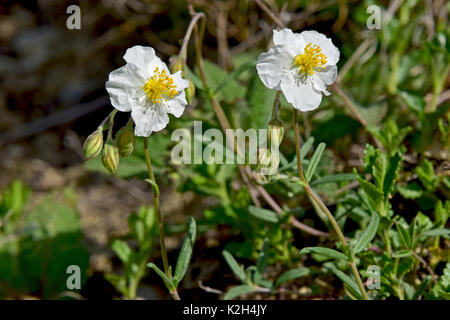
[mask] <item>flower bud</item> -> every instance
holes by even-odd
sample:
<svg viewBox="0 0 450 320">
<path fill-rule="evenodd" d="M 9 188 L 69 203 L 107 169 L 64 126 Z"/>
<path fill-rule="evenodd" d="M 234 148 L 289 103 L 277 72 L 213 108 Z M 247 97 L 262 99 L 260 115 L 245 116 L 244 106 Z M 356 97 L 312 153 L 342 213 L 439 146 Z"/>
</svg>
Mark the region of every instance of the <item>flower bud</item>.
<svg viewBox="0 0 450 320">
<path fill-rule="evenodd" d="M 268 141 L 269 145 L 268 146 L 271 150 L 274 149 L 278 149 L 282 141 L 284 133 L 284 128 L 282 124 L 279 120 L 273 120 L 269 123 L 268 134 Z"/>
<path fill-rule="evenodd" d="M 103 146 L 103 128 L 99 127 L 96 131 L 91 134 L 86 140 L 83 148 L 85 162 L 96 157 L 101 153 Z"/>
<path fill-rule="evenodd" d="M 130 122 L 119 130 L 116 135 L 116 146 L 118 147 L 119 153 L 121 157 L 127 157 L 133 152 L 135 143 L 135 138 L 133 129 L 132 125 L 130 120 Z"/>
<path fill-rule="evenodd" d="M 102 162 L 104 167 L 113 174 L 115 174 L 118 168 L 119 162 L 119 151 L 117 147 L 108 143 L 104 146 L 102 154 Z"/>
<path fill-rule="evenodd" d="M 195 86 L 192 81 L 189 80 L 189 87 L 185 89 L 186 97 L 188 104 L 190 104 L 192 100 L 195 96 Z"/>
<path fill-rule="evenodd" d="M 184 66 L 184 62 L 182 58 L 179 56 L 175 56 L 170 58 L 169 67 L 171 73 L 175 73 L 179 71 L 183 71 Z"/>
</svg>

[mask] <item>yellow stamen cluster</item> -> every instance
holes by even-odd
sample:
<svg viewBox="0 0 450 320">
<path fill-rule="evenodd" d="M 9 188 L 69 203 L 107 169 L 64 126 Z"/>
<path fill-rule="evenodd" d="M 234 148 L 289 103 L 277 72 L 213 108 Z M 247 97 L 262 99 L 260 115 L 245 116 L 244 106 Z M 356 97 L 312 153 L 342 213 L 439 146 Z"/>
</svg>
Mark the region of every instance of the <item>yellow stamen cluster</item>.
<svg viewBox="0 0 450 320">
<path fill-rule="evenodd" d="M 174 83 L 173 79 L 167 74 L 165 70 L 159 71 L 159 68 L 155 68 L 154 74 L 146 83 L 143 88 L 147 97 L 155 103 L 160 103 L 162 100 L 167 101 L 166 97 L 174 98 L 178 93 L 176 89 L 176 85 Z"/>
<path fill-rule="evenodd" d="M 324 65 L 327 63 L 327 58 L 321 51 L 320 46 L 309 43 L 305 48 L 304 53 L 299 55 L 295 56 L 295 64 L 303 74 L 308 75 L 313 75 L 316 69 L 320 69 Z M 322 68 L 325 70 L 325 67 Z"/>
</svg>

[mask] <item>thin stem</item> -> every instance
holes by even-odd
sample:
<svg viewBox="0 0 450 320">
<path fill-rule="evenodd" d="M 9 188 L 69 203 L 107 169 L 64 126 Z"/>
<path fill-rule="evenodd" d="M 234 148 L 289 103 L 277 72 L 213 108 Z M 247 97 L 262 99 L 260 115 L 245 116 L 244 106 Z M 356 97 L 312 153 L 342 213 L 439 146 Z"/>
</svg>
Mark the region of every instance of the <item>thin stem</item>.
<svg viewBox="0 0 450 320">
<path fill-rule="evenodd" d="M 305 177 L 303 172 L 302 165 L 300 150 L 300 137 L 298 123 L 298 112 L 295 108 L 294 111 L 294 124 L 295 138 L 295 142 L 297 153 L 296 151 L 297 159 L 297 163 L 298 171 L 300 178 L 305 185 L 305 186 L 309 184 L 308 183 Z"/>
<path fill-rule="evenodd" d="M 321 210 L 328 218 L 333 228 L 341 242 L 343 247 L 344 251 L 349 258 L 348 262 L 351 268 L 353 274 L 357 282 L 362 295 L 365 300 L 368 300 L 368 297 L 365 288 L 353 259 L 353 255 L 350 251 L 347 241 L 334 217 L 320 198 L 311 188 L 308 183 L 303 173 L 300 150 L 300 138 L 298 124 L 298 111 L 294 108 L 294 124 L 295 138 L 296 148 L 297 162 L 298 170 L 300 178 L 305 185 L 305 189 L 309 196 L 312 201 L 318 205 Z"/>
<path fill-rule="evenodd" d="M 279 101 L 281 93 L 281 91 L 277 91 L 274 102 L 274 106 L 273 108 L 272 115 L 271 119 L 273 120 L 278 119 L 279 105 Z"/>
<path fill-rule="evenodd" d="M 119 111 L 116 109 L 114 109 L 102 122 L 99 126 L 99 128 L 102 127 L 104 127 L 106 124 L 110 119 L 110 118 L 115 116 L 115 114 Z"/>
<path fill-rule="evenodd" d="M 180 55 L 184 62 L 186 60 L 187 56 L 187 48 L 192 32 L 196 26 L 197 25 L 197 21 L 202 18 L 204 19 L 205 17 L 204 13 L 196 13 L 193 17 L 189 25 L 184 38 L 183 41 L 180 51 Z"/>
<path fill-rule="evenodd" d="M 160 206 L 159 191 L 153 187 L 152 191 L 155 211 L 156 213 L 159 231 L 160 244 L 161 254 L 163 262 L 165 274 L 167 275 L 170 280 L 172 277 L 169 267 L 167 252 L 165 246 L 165 239 L 163 223 L 163 218 L 160 211 Z M 148 142 L 147 138 L 144 138 L 144 146 L 145 158 L 149 177 L 157 186 L 156 180 L 153 173 L 150 156 L 148 148 Z M 176 300 L 180 299 L 175 289 L 170 292 L 174 299 Z"/>
</svg>

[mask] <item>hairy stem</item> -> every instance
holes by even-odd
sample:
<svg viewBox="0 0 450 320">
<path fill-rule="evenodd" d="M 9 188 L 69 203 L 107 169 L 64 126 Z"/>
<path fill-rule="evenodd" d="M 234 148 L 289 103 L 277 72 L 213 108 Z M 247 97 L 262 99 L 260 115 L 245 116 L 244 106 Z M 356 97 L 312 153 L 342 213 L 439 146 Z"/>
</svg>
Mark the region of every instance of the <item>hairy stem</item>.
<svg viewBox="0 0 450 320">
<path fill-rule="evenodd" d="M 356 265 L 353 260 L 353 254 L 350 252 L 348 244 L 338 224 L 331 213 L 327 207 L 316 193 L 312 190 L 307 181 L 305 177 L 303 172 L 301 159 L 300 148 L 300 137 L 298 125 L 298 111 L 294 108 L 294 124 L 295 138 L 297 161 L 299 176 L 305 186 L 305 189 L 309 196 L 312 201 L 318 205 L 321 210 L 328 218 L 333 228 L 341 242 L 345 253 L 349 258 L 348 262 L 354 276 L 357 282 L 362 295 L 365 300 L 369 300 L 366 292 L 362 281 L 358 271 Z"/>
<path fill-rule="evenodd" d="M 155 210 L 157 218 L 158 226 L 159 230 L 160 244 L 161 254 L 163 262 L 164 268 L 165 273 L 171 281 L 172 277 L 169 267 L 167 252 L 165 246 L 165 239 L 163 223 L 163 218 L 160 211 L 160 205 L 159 192 L 154 186 L 152 189 L 154 205 Z M 156 180 L 153 173 L 150 156 L 148 148 L 148 142 L 147 138 L 144 138 L 144 147 L 145 157 L 149 178 L 153 181 L 155 185 L 157 185 Z M 178 294 L 175 289 L 170 292 L 172 296 L 175 300 L 180 300 Z"/>
</svg>

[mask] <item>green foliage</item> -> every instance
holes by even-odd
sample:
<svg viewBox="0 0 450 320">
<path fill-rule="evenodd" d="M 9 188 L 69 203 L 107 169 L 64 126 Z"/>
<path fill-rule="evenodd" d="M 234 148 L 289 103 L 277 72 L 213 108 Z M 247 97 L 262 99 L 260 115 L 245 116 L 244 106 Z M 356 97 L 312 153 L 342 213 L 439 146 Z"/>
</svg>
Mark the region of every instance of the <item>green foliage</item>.
<svg viewBox="0 0 450 320">
<path fill-rule="evenodd" d="M 58 298 L 61 293 L 67 290 L 66 281 L 69 276 L 66 272 L 68 266 L 75 265 L 80 267 L 81 285 L 87 280 L 88 254 L 82 240 L 81 226 L 74 193 L 71 189 L 66 189 L 58 193 L 53 193 L 46 196 L 30 211 L 25 213 L 25 208 L 31 191 L 16 180 L 8 189 L 3 192 L 1 203 L 2 212 L 14 212 L 14 219 L 5 219 L 8 215 L 2 215 L 2 228 L 0 228 L 0 295 L 22 293 L 29 293 L 41 291 L 46 298 Z"/>
<path fill-rule="evenodd" d="M 141 280 L 145 276 L 146 266 L 150 253 L 153 248 L 153 244 L 157 233 L 155 212 L 153 208 L 141 207 L 138 212 L 133 213 L 129 216 L 128 221 L 130 232 L 128 236 L 123 239 L 114 239 L 111 246 L 121 261 L 124 267 L 124 272 L 121 274 L 106 274 L 106 279 L 111 282 L 122 295 L 129 299 L 135 299 L 138 286 Z M 127 239 L 132 239 L 137 240 L 138 247 L 131 249 L 127 241 Z"/>
</svg>

